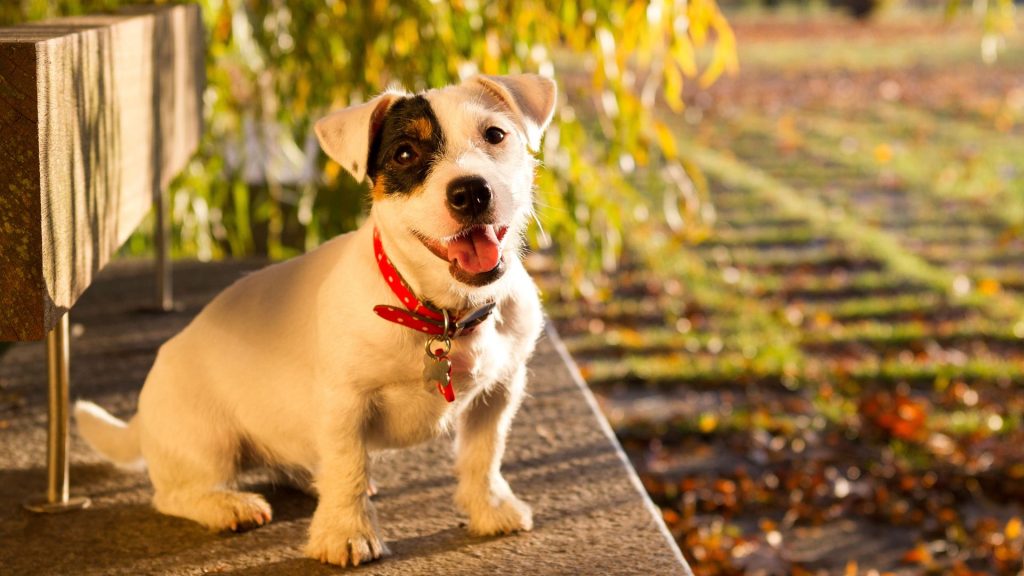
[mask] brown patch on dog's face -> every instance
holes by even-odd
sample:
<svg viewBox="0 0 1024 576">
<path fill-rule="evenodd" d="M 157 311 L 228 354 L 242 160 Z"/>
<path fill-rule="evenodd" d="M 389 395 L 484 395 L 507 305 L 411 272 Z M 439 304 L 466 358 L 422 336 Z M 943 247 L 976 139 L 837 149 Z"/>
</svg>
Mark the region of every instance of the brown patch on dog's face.
<svg viewBox="0 0 1024 576">
<path fill-rule="evenodd" d="M 433 133 L 433 127 L 429 119 L 425 117 L 420 117 L 412 121 L 409 126 L 411 134 L 423 141 L 429 141 Z"/>
<path fill-rule="evenodd" d="M 373 182 L 373 186 L 371 190 L 371 194 L 374 201 L 380 200 L 387 195 L 388 185 L 386 175 L 380 174 Z"/>
</svg>

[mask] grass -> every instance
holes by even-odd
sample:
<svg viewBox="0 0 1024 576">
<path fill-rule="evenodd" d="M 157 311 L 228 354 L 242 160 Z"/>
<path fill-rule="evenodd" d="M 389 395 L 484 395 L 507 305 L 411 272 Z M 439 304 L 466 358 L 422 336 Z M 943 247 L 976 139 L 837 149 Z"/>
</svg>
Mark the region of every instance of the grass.
<svg viewBox="0 0 1024 576">
<path fill-rule="evenodd" d="M 758 194 L 763 200 L 779 207 L 786 215 L 802 218 L 815 227 L 831 229 L 833 237 L 843 241 L 846 246 L 858 249 L 883 261 L 891 272 L 906 280 L 922 283 L 941 293 L 952 293 L 958 273 L 935 266 L 902 247 L 897 238 L 891 233 L 866 222 L 856 215 L 830 210 L 824 202 L 769 175 L 748 163 L 696 145 L 683 145 L 683 150 L 699 164 L 711 178 L 732 186 L 746 188 Z M 1024 304 L 1011 296 L 997 296 L 991 299 L 969 288 L 957 296 L 965 302 L 986 303 L 996 314 L 1009 318 L 1018 318 L 1024 315 Z"/>
<path fill-rule="evenodd" d="M 803 70 L 830 70 L 841 69 L 857 71 L 874 70 L 886 70 L 897 71 L 910 66 L 937 66 L 950 63 L 969 63 L 978 59 L 978 46 L 980 39 L 976 33 L 957 31 L 952 38 L 944 41 L 941 50 L 936 50 L 936 38 L 916 39 L 908 42 L 882 43 L 871 37 L 852 40 L 845 38 L 820 38 L 814 44 L 813 61 L 808 65 L 808 43 L 806 39 L 776 42 L 770 50 L 764 50 L 758 45 L 744 45 L 740 36 L 740 60 L 745 66 L 760 68 L 767 67 L 789 69 L 799 66 Z"/>
</svg>

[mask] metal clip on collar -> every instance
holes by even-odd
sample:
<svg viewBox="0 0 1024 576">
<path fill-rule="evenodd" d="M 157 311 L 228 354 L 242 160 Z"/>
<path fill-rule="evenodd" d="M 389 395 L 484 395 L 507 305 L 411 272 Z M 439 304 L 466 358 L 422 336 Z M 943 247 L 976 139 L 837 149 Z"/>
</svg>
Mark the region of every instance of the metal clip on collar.
<svg viewBox="0 0 1024 576">
<path fill-rule="evenodd" d="M 450 336 L 451 323 L 449 313 L 447 309 L 442 309 L 444 324 L 443 334 L 437 336 L 433 336 L 428 339 L 425 344 L 425 348 L 426 354 L 437 360 L 446 357 L 451 350 L 452 344 Z M 438 355 L 433 348 L 433 344 L 438 341 L 442 342 L 444 347 Z"/>
</svg>

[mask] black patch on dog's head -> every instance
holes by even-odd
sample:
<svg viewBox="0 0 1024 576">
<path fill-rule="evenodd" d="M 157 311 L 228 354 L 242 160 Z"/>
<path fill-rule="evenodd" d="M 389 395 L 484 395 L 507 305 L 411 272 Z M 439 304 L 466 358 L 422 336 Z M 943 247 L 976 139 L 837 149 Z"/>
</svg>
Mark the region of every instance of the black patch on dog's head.
<svg viewBox="0 0 1024 576">
<path fill-rule="evenodd" d="M 421 95 L 400 99 L 391 105 L 387 112 L 381 128 L 371 143 L 367 173 L 374 183 L 375 195 L 409 194 L 421 186 L 428 176 L 433 166 L 443 154 L 445 140 L 439 123 L 427 99 Z"/>
</svg>

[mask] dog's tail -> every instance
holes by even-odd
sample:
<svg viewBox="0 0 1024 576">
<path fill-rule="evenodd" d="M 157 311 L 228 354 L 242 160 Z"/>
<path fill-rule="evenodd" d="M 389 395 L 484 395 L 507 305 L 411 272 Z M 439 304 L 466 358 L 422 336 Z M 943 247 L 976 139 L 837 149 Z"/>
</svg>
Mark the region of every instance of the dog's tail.
<svg viewBox="0 0 1024 576">
<path fill-rule="evenodd" d="M 89 445 L 105 457 L 118 465 L 136 467 L 142 465 L 142 456 L 137 427 L 137 417 L 127 423 L 113 416 L 99 406 L 89 401 L 76 401 L 74 408 L 74 413 L 79 431 Z"/>
</svg>

